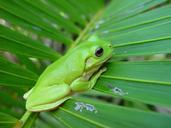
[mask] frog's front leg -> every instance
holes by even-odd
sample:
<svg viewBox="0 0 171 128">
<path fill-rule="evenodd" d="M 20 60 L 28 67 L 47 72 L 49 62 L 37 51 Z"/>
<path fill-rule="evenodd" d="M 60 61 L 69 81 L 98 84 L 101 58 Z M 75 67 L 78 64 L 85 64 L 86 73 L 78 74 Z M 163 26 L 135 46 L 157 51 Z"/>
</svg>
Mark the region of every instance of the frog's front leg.
<svg viewBox="0 0 171 128">
<path fill-rule="evenodd" d="M 84 77 L 77 78 L 75 81 L 74 80 L 70 86 L 72 91 L 76 91 L 74 92 L 81 91 L 85 91 L 89 89 L 93 88 L 93 87 L 95 84 L 97 80 L 103 72 L 105 72 L 107 68 L 105 67 L 101 69 L 88 80 L 85 80 Z"/>
</svg>

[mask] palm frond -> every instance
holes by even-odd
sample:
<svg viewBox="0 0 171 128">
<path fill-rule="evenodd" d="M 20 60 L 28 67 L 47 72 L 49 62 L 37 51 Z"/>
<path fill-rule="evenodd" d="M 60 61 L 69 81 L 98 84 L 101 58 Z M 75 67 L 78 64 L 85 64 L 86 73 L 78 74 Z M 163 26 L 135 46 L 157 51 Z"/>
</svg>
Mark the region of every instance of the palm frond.
<svg viewBox="0 0 171 128">
<path fill-rule="evenodd" d="M 14 117 L 20 116 L 24 108 L 25 101 L 21 98 L 24 92 L 33 86 L 41 72 L 53 61 L 61 57 L 65 50 L 61 54 L 55 45 L 66 46 L 62 49 L 66 49 L 74 47 L 93 34 L 97 35 L 101 38 L 112 43 L 114 49 L 112 62 L 106 65 L 108 69 L 100 78 L 94 88 L 97 92 L 87 92 L 85 94 L 78 94 L 66 102 L 56 110 L 49 112 L 43 112 L 39 115 L 34 113 L 30 114 L 26 113 L 20 120 L 24 120 L 23 128 L 35 127 L 36 128 L 53 128 L 58 127 L 62 128 L 93 127 L 91 128 L 100 127 L 109 128 L 116 127 L 121 128 L 125 127 L 132 128 L 141 127 L 158 128 L 171 126 L 171 115 L 160 113 L 153 110 L 149 109 L 147 105 L 169 107 L 171 106 L 170 98 L 171 84 L 170 76 L 171 74 L 170 60 L 167 60 L 166 54 L 171 53 L 171 23 L 171 6 L 168 0 L 113 0 L 107 3 L 103 0 L 35 0 L 10 0 L 12 1 L 0 0 L 0 48 L 1 52 L 0 63 L 0 81 L 1 87 L 0 98 L 1 102 L 0 107 L 0 127 L 7 128 L 16 125 L 20 125 L 19 120 Z M 113 102 L 108 103 L 91 99 L 92 96 L 96 98 L 100 96 L 109 97 L 125 101 L 126 106 L 113 105 Z M 141 61 L 133 60 L 129 62 L 121 61 L 126 59 L 129 61 L 131 56 L 149 56 L 156 54 L 163 54 L 164 58 L 157 61 L 149 61 L 150 58 L 141 59 Z M 96 111 L 85 108 L 81 111 L 75 108 L 78 102 L 90 105 L 95 107 Z M 4 58 L 4 50 L 15 55 L 16 59 L 15 63 L 10 62 L 7 58 Z M 6 108 L 11 106 L 15 107 L 14 111 Z M 46 46 L 47 44 L 46 39 L 50 41 L 50 45 Z M 90 95 L 86 99 L 85 95 Z M 130 106 L 130 102 L 135 105 Z"/>
</svg>

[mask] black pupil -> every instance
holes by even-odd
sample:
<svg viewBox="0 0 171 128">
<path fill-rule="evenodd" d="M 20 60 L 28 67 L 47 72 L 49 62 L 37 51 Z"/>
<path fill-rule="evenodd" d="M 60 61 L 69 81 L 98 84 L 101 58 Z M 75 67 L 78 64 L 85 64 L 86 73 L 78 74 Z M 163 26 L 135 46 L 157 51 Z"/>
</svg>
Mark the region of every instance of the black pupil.
<svg viewBox="0 0 171 128">
<path fill-rule="evenodd" d="M 95 53 L 96 56 L 99 57 L 103 55 L 103 48 L 97 48 L 97 49 Z"/>
</svg>

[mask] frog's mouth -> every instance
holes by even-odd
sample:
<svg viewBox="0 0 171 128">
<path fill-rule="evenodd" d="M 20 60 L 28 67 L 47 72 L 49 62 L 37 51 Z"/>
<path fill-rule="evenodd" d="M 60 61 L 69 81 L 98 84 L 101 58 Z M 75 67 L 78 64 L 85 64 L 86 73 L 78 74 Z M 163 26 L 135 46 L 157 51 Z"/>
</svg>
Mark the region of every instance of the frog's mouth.
<svg viewBox="0 0 171 128">
<path fill-rule="evenodd" d="M 85 71 L 83 75 L 84 79 L 87 80 L 88 80 L 102 68 L 111 58 L 112 57 L 109 57 L 107 58 L 103 61 L 102 61 L 99 63 L 93 66 L 93 68 L 90 68 Z"/>
<path fill-rule="evenodd" d="M 112 57 L 112 55 L 111 55 L 103 61 L 101 62 L 103 63 L 107 63 Z"/>
<path fill-rule="evenodd" d="M 103 67 L 102 66 L 110 61 L 112 57 L 112 55 L 102 61 L 96 64 L 97 66 L 100 65 L 102 65 L 99 67 Z"/>
<path fill-rule="evenodd" d="M 106 63 L 111 59 L 112 55 L 106 58 L 102 61 L 96 62 L 98 63 L 93 64 L 91 63 L 95 60 L 92 60 L 95 58 L 88 58 L 86 62 L 86 66 L 85 71 L 89 71 L 97 67 L 99 67 L 99 68 L 104 64 Z"/>
</svg>

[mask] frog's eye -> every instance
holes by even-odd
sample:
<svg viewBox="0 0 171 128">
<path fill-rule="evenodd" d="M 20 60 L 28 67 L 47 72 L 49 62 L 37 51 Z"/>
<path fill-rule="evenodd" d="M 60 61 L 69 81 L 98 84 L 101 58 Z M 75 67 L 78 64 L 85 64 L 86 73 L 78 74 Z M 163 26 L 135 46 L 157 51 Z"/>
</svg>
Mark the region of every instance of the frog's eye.
<svg viewBox="0 0 171 128">
<path fill-rule="evenodd" d="M 95 54 L 98 58 L 99 57 L 103 55 L 103 48 L 100 47 L 96 49 Z"/>
</svg>

